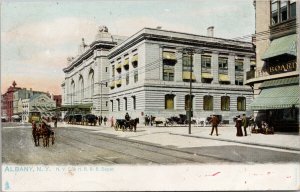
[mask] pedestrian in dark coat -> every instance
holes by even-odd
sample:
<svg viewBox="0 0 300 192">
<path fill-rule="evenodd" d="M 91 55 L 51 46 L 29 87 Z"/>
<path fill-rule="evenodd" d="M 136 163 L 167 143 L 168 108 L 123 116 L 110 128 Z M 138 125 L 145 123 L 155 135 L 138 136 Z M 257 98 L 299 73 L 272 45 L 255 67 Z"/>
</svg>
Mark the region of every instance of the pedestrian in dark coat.
<svg viewBox="0 0 300 192">
<path fill-rule="evenodd" d="M 243 136 L 242 129 L 242 118 L 241 120 L 240 115 L 238 115 L 236 121 L 235 128 L 236 126 L 237 130 L 236 136 Z"/>
<path fill-rule="evenodd" d="M 244 136 L 247 136 L 247 131 L 248 123 L 247 118 L 245 114 L 243 114 L 242 120 L 242 124 L 244 131 Z"/>
<path fill-rule="evenodd" d="M 214 131 L 215 128 L 216 130 L 216 134 L 218 137 L 218 129 L 219 119 L 214 115 L 212 115 L 212 117 L 209 122 L 212 124 L 212 129 L 210 135 L 212 135 Z"/>
<path fill-rule="evenodd" d="M 106 125 L 107 119 L 106 115 L 104 118 L 104 125 Z"/>
</svg>

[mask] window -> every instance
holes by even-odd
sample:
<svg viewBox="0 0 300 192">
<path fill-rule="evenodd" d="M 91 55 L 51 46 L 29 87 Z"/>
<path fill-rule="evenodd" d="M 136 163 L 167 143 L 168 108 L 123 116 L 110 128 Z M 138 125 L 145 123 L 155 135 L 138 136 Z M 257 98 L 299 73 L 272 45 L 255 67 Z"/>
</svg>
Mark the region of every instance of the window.
<svg viewBox="0 0 300 192">
<path fill-rule="evenodd" d="M 218 63 L 219 65 L 219 69 L 224 70 L 228 70 L 228 58 L 220 57 L 219 56 Z"/>
<path fill-rule="evenodd" d="M 105 83 L 106 87 L 108 86 L 108 82 Z"/>
<path fill-rule="evenodd" d="M 133 103 L 132 101 L 133 105 L 133 110 L 136 110 L 136 96 L 132 96 L 132 99 Z"/>
<path fill-rule="evenodd" d="M 230 97 L 228 96 L 222 96 L 221 99 L 221 110 L 224 111 L 229 111 L 230 109 Z"/>
<path fill-rule="evenodd" d="M 108 105 L 108 101 L 106 101 L 106 108 Z"/>
<path fill-rule="evenodd" d="M 211 68 L 211 56 L 202 55 L 201 58 L 201 64 L 202 68 Z"/>
<path fill-rule="evenodd" d="M 166 81 L 174 81 L 174 61 L 168 60 L 163 60 L 163 80 Z"/>
<path fill-rule="evenodd" d="M 124 110 L 127 111 L 127 97 L 124 97 Z"/>
<path fill-rule="evenodd" d="M 236 76 L 235 83 L 235 85 L 243 85 L 243 76 Z"/>
<path fill-rule="evenodd" d="M 167 94 L 166 96 L 165 94 L 165 109 L 174 109 L 174 99 L 175 95 L 171 94 Z"/>
<path fill-rule="evenodd" d="M 246 111 L 246 98 L 244 97 L 237 97 L 237 110 L 240 111 Z"/>
<path fill-rule="evenodd" d="M 113 100 L 111 100 L 111 110 L 113 113 L 114 109 L 113 111 L 114 107 L 113 104 Z"/>
<path fill-rule="evenodd" d="M 121 100 L 117 99 L 117 108 L 119 112 L 120 110 L 120 101 Z"/>
<path fill-rule="evenodd" d="M 193 94 L 191 99 L 190 100 L 190 95 L 186 95 L 185 98 L 185 110 L 189 110 L 190 108 L 193 109 L 193 96 L 194 98 Z"/>
<path fill-rule="evenodd" d="M 290 16 L 291 20 L 292 18 L 296 18 L 296 0 L 290 0 Z"/>
<path fill-rule="evenodd" d="M 190 71 L 190 67 L 194 68 L 193 67 L 192 62 L 192 55 L 190 54 L 183 54 L 182 62 L 183 66 L 183 71 L 188 71 L 188 72 Z"/>
<path fill-rule="evenodd" d="M 236 59 L 235 62 L 235 70 L 238 71 L 243 71 L 243 60 L 241 59 Z"/>
<path fill-rule="evenodd" d="M 134 83 L 138 82 L 138 70 L 135 70 L 134 73 Z"/>
<path fill-rule="evenodd" d="M 204 95 L 203 104 L 203 110 L 208 111 L 212 111 L 213 109 L 213 96 L 207 95 L 205 97 Z"/>
<path fill-rule="evenodd" d="M 108 67 L 105 67 L 105 72 L 108 72 Z"/>
<path fill-rule="evenodd" d="M 296 17 L 296 0 L 289 0 L 291 1 L 285 0 L 272 0 L 271 5 L 271 25 L 274 25 L 279 23 L 284 22 L 290 19 L 292 19 Z"/>
<path fill-rule="evenodd" d="M 129 83 L 129 73 L 127 73 L 126 76 L 126 85 L 130 84 Z"/>
</svg>

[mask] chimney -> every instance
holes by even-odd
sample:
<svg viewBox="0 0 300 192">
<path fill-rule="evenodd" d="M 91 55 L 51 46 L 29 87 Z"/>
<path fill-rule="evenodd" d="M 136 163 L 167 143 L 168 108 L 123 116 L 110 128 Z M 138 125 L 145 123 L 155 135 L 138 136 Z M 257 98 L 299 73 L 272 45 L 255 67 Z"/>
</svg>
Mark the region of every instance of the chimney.
<svg viewBox="0 0 300 192">
<path fill-rule="evenodd" d="M 207 36 L 212 37 L 214 37 L 214 26 L 211 26 L 207 28 Z"/>
</svg>

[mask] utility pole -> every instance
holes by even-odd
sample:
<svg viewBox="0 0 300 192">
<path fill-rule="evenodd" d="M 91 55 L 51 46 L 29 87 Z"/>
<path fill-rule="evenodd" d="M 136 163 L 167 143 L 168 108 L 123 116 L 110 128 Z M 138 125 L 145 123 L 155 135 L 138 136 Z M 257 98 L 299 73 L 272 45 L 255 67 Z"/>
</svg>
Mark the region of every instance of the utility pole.
<svg viewBox="0 0 300 192">
<path fill-rule="evenodd" d="M 192 71 L 193 61 L 193 51 L 191 48 L 190 53 L 190 79 L 189 94 L 189 118 L 188 116 L 189 120 L 188 118 L 189 126 L 189 134 L 191 134 L 191 123 L 192 107 L 192 75 L 193 69 Z"/>
</svg>

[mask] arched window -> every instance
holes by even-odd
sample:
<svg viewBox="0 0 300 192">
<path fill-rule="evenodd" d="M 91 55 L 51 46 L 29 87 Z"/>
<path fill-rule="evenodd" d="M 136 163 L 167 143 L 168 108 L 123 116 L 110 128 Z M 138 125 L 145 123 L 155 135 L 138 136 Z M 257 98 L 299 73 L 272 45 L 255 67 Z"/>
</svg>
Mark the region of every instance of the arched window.
<svg viewBox="0 0 300 192">
<path fill-rule="evenodd" d="M 221 110 L 224 111 L 229 111 L 230 109 L 230 97 L 228 96 L 222 96 L 221 99 Z"/>
<path fill-rule="evenodd" d="M 89 77 L 90 91 L 90 97 L 92 98 L 94 94 L 94 71 L 92 68 L 89 73 Z"/>
<path fill-rule="evenodd" d="M 80 98 L 79 98 L 81 102 L 84 98 L 84 85 L 83 78 L 84 77 L 80 76 L 79 81 L 79 86 Z"/>
<path fill-rule="evenodd" d="M 75 91 L 75 83 L 73 79 L 71 82 L 71 86 L 70 95 L 69 95 L 71 99 L 70 100 L 72 105 L 74 103 Z"/>
<path fill-rule="evenodd" d="M 167 94 L 166 96 L 165 94 L 165 109 L 174 109 L 174 99 L 175 95 L 171 94 Z"/>
<path fill-rule="evenodd" d="M 246 98 L 244 97 L 237 97 L 237 110 L 240 111 L 246 111 Z"/>
<path fill-rule="evenodd" d="M 190 95 L 185 95 L 185 110 L 189 110 L 191 106 L 191 109 L 193 109 L 193 100 L 194 96 L 192 95 L 191 101 L 190 99 Z"/>
<path fill-rule="evenodd" d="M 203 99 L 203 110 L 208 111 L 212 111 L 213 109 L 213 96 L 207 95 L 205 95 Z"/>
</svg>

